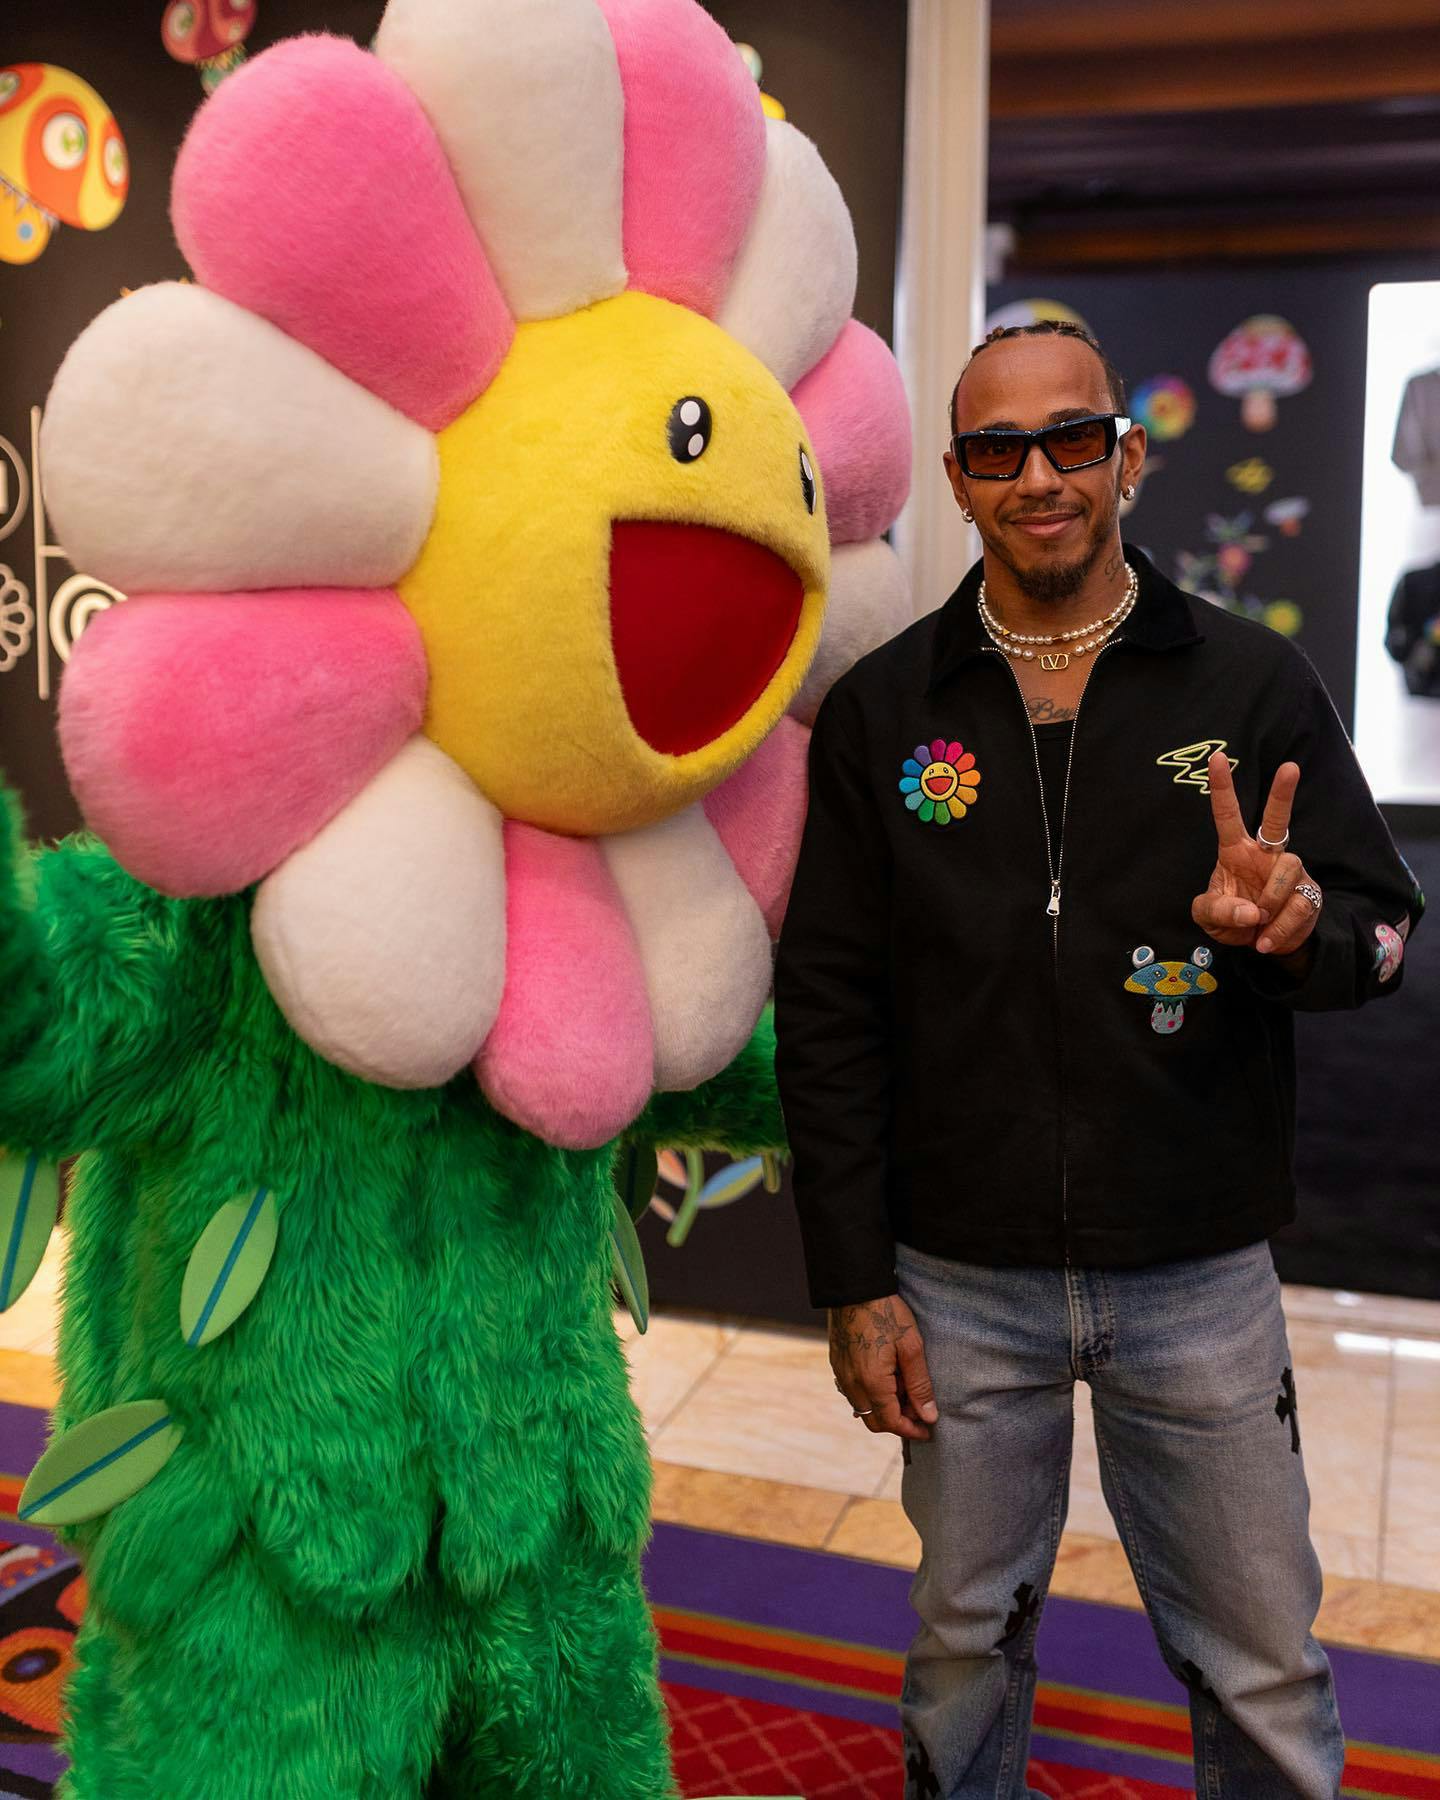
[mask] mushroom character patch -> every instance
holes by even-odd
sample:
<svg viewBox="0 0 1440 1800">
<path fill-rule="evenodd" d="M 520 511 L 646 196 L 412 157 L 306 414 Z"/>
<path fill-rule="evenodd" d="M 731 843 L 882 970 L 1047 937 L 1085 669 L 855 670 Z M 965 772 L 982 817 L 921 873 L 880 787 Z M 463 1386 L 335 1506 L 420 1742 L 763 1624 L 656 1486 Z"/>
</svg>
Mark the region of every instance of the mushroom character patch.
<svg viewBox="0 0 1440 1800">
<path fill-rule="evenodd" d="M 1126 991 L 1150 995 L 1155 1001 L 1149 1021 L 1153 1030 L 1162 1035 L 1172 1035 L 1180 1030 L 1184 1022 L 1186 1001 L 1215 991 L 1219 983 L 1209 971 L 1214 952 L 1203 946 L 1195 948 L 1189 961 L 1157 961 L 1153 947 L 1143 944 L 1132 952 L 1132 974 L 1125 983 Z"/>
<path fill-rule="evenodd" d="M 964 816 L 977 799 L 981 776 L 973 753 L 965 751 L 961 743 L 937 738 L 929 745 L 919 744 L 902 765 L 902 776 L 898 785 L 906 806 L 923 822 L 945 825 Z"/>
<path fill-rule="evenodd" d="M 1375 926 L 1376 949 L 1374 955 L 1374 969 L 1381 983 L 1391 979 L 1400 967 L 1404 956 L 1405 942 L 1400 932 L 1383 921 Z"/>
</svg>

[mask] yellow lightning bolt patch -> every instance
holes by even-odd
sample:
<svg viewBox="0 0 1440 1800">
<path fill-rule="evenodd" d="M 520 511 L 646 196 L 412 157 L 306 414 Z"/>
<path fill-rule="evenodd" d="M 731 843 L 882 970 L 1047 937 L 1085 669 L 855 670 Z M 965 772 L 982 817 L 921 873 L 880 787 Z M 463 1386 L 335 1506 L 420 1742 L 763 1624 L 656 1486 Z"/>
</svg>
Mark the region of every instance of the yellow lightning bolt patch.
<svg viewBox="0 0 1440 1800">
<path fill-rule="evenodd" d="M 1175 768 L 1179 771 L 1173 778 L 1176 784 L 1195 787 L 1207 795 L 1210 791 L 1208 769 L 1209 758 L 1218 751 L 1227 751 L 1227 741 L 1210 739 L 1177 748 L 1164 753 L 1156 759 L 1158 766 Z M 1238 766 L 1238 759 L 1227 756 L 1227 760 L 1232 771 Z"/>
</svg>

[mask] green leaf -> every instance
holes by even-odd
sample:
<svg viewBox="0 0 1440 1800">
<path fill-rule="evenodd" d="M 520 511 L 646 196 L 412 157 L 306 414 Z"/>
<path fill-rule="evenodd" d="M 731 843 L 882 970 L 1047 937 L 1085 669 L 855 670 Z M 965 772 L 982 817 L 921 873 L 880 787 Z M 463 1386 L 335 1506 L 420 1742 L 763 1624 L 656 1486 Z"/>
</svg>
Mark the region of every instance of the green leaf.
<svg viewBox="0 0 1440 1800">
<path fill-rule="evenodd" d="M 659 1163 L 655 1151 L 648 1146 L 624 1146 L 615 1159 L 613 1177 L 618 1195 L 631 1220 L 638 1223 L 648 1208 L 658 1183 Z"/>
<path fill-rule="evenodd" d="M 753 1190 L 763 1179 L 763 1159 L 757 1155 L 725 1166 L 706 1182 L 699 1196 L 699 1205 L 707 1210 L 729 1204 Z"/>
<path fill-rule="evenodd" d="M 775 1153 L 767 1152 L 762 1155 L 763 1183 L 766 1192 L 773 1195 L 781 1192 L 781 1172 L 780 1159 Z"/>
<path fill-rule="evenodd" d="M 221 1207 L 208 1224 L 192 1252 L 183 1281 L 180 1308 L 181 1332 L 191 1348 L 208 1344 L 230 1327 L 254 1299 L 269 1268 L 276 1245 L 278 1216 L 273 1196 L 261 1187 L 252 1198 L 235 1198 Z"/>
<path fill-rule="evenodd" d="M 23 1523 L 49 1526 L 75 1524 L 107 1512 L 140 1490 L 162 1469 L 180 1441 L 181 1433 L 164 1401 L 143 1400 L 114 1407 L 85 1420 L 51 1444 L 35 1466 L 22 1492 L 16 1516 Z"/>
<path fill-rule="evenodd" d="M 60 1211 L 59 1167 L 39 1159 L 36 1155 L 0 1150 L 0 1313 L 11 1308 L 28 1288 L 41 1262 Z"/>
<path fill-rule="evenodd" d="M 648 1330 L 649 1310 L 648 1282 L 643 1253 L 634 1224 L 618 1192 L 615 1201 L 615 1221 L 611 1236 L 613 1278 L 641 1335 Z"/>
</svg>

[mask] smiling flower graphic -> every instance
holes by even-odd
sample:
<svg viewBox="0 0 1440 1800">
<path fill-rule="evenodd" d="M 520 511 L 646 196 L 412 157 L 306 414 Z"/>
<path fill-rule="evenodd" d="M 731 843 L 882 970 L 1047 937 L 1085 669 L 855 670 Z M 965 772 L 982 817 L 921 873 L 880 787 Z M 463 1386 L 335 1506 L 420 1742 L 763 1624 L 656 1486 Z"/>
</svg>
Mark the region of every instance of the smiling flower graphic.
<svg viewBox="0 0 1440 1800">
<path fill-rule="evenodd" d="M 807 138 L 771 118 L 731 42 L 694 0 L 391 0 L 372 52 L 324 35 L 280 43 L 228 78 L 198 113 L 174 173 L 173 224 L 196 281 L 141 288 L 102 314 L 73 347 L 57 378 L 43 425 L 48 494 L 72 558 L 131 596 L 86 631 L 63 684 L 60 729 L 69 775 L 88 821 L 132 873 L 171 895 L 226 895 L 256 885 L 251 938 L 273 996 L 298 1034 L 340 1067 L 393 1088 L 436 1086 L 470 1067 L 495 1108 L 556 1145 L 594 1147 L 628 1125 L 655 1088 L 692 1089 L 739 1053 L 763 1004 L 803 816 L 807 729 L 835 677 L 911 617 L 899 563 L 882 538 L 909 488 L 910 422 L 894 358 L 851 314 L 856 249 L 845 203 Z M 944 806 L 958 818 L 977 778 L 955 745 Z"/>
<path fill-rule="evenodd" d="M 974 754 L 965 751 L 960 743 L 937 738 L 930 746 L 919 745 L 904 763 L 899 787 L 907 806 L 922 822 L 943 825 L 962 818 L 976 801 L 981 777 Z"/>
</svg>

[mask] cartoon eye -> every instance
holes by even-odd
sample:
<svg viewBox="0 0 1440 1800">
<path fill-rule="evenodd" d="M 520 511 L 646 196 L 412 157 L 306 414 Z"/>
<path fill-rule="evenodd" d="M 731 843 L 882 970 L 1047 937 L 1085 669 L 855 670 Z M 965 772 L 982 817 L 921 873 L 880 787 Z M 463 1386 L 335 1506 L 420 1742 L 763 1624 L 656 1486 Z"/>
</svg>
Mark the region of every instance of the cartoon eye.
<svg viewBox="0 0 1440 1800">
<path fill-rule="evenodd" d="M 61 112 L 48 121 L 41 135 L 41 150 L 47 161 L 56 169 L 67 170 L 79 166 L 85 158 L 88 141 L 85 125 L 78 115 L 68 112 Z"/>
<path fill-rule="evenodd" d="M 711 411 L 707 403 L 698 397 L 692 396 L 678 401 L 671 412 L 668 425 L 668 438 L 671 455 L 680 463 L 689 463 L 699 458 L 708 447 L 712 435 L 713 423 Z"/>
<path fill-rule="evenodd" d="M 103 152 L 103 170 L 106 179 L 113 188 L 119 188 L 125 183 L 127 176 L 127 158 L 123 143 L 118 138 L 112 137 L 106 140 Z"/>
<path fill-rule="evenodd" d="M 196 29 L 197 17 L 194 7 L 185 0 L 180 0 L 171 9 L 165 21 L 165 28 L 177 41 L 189 38 Z"/>
<path fill-rule="evenodd" d="M 1191 963 L 1203 970 L 1209 967 L 1213 960 L 1213 952 L 1207 947 L 1202 946 L 1196 948 L 1192 953 Z"/>
<path fill-rule="evenodd" d="M 1138 969 L 1153 961 L 1155 952 L 1151 946 L 1139 946 L 1132 952 L 1132 965 Z"/>
<path fill-rule="evenodd" d="M 813 469 L 803 445 L 799 453 L 800 472 L 802 492 L 808 514 L 814 514 L 816 500 L 816 487 Z"/>
</svg>

